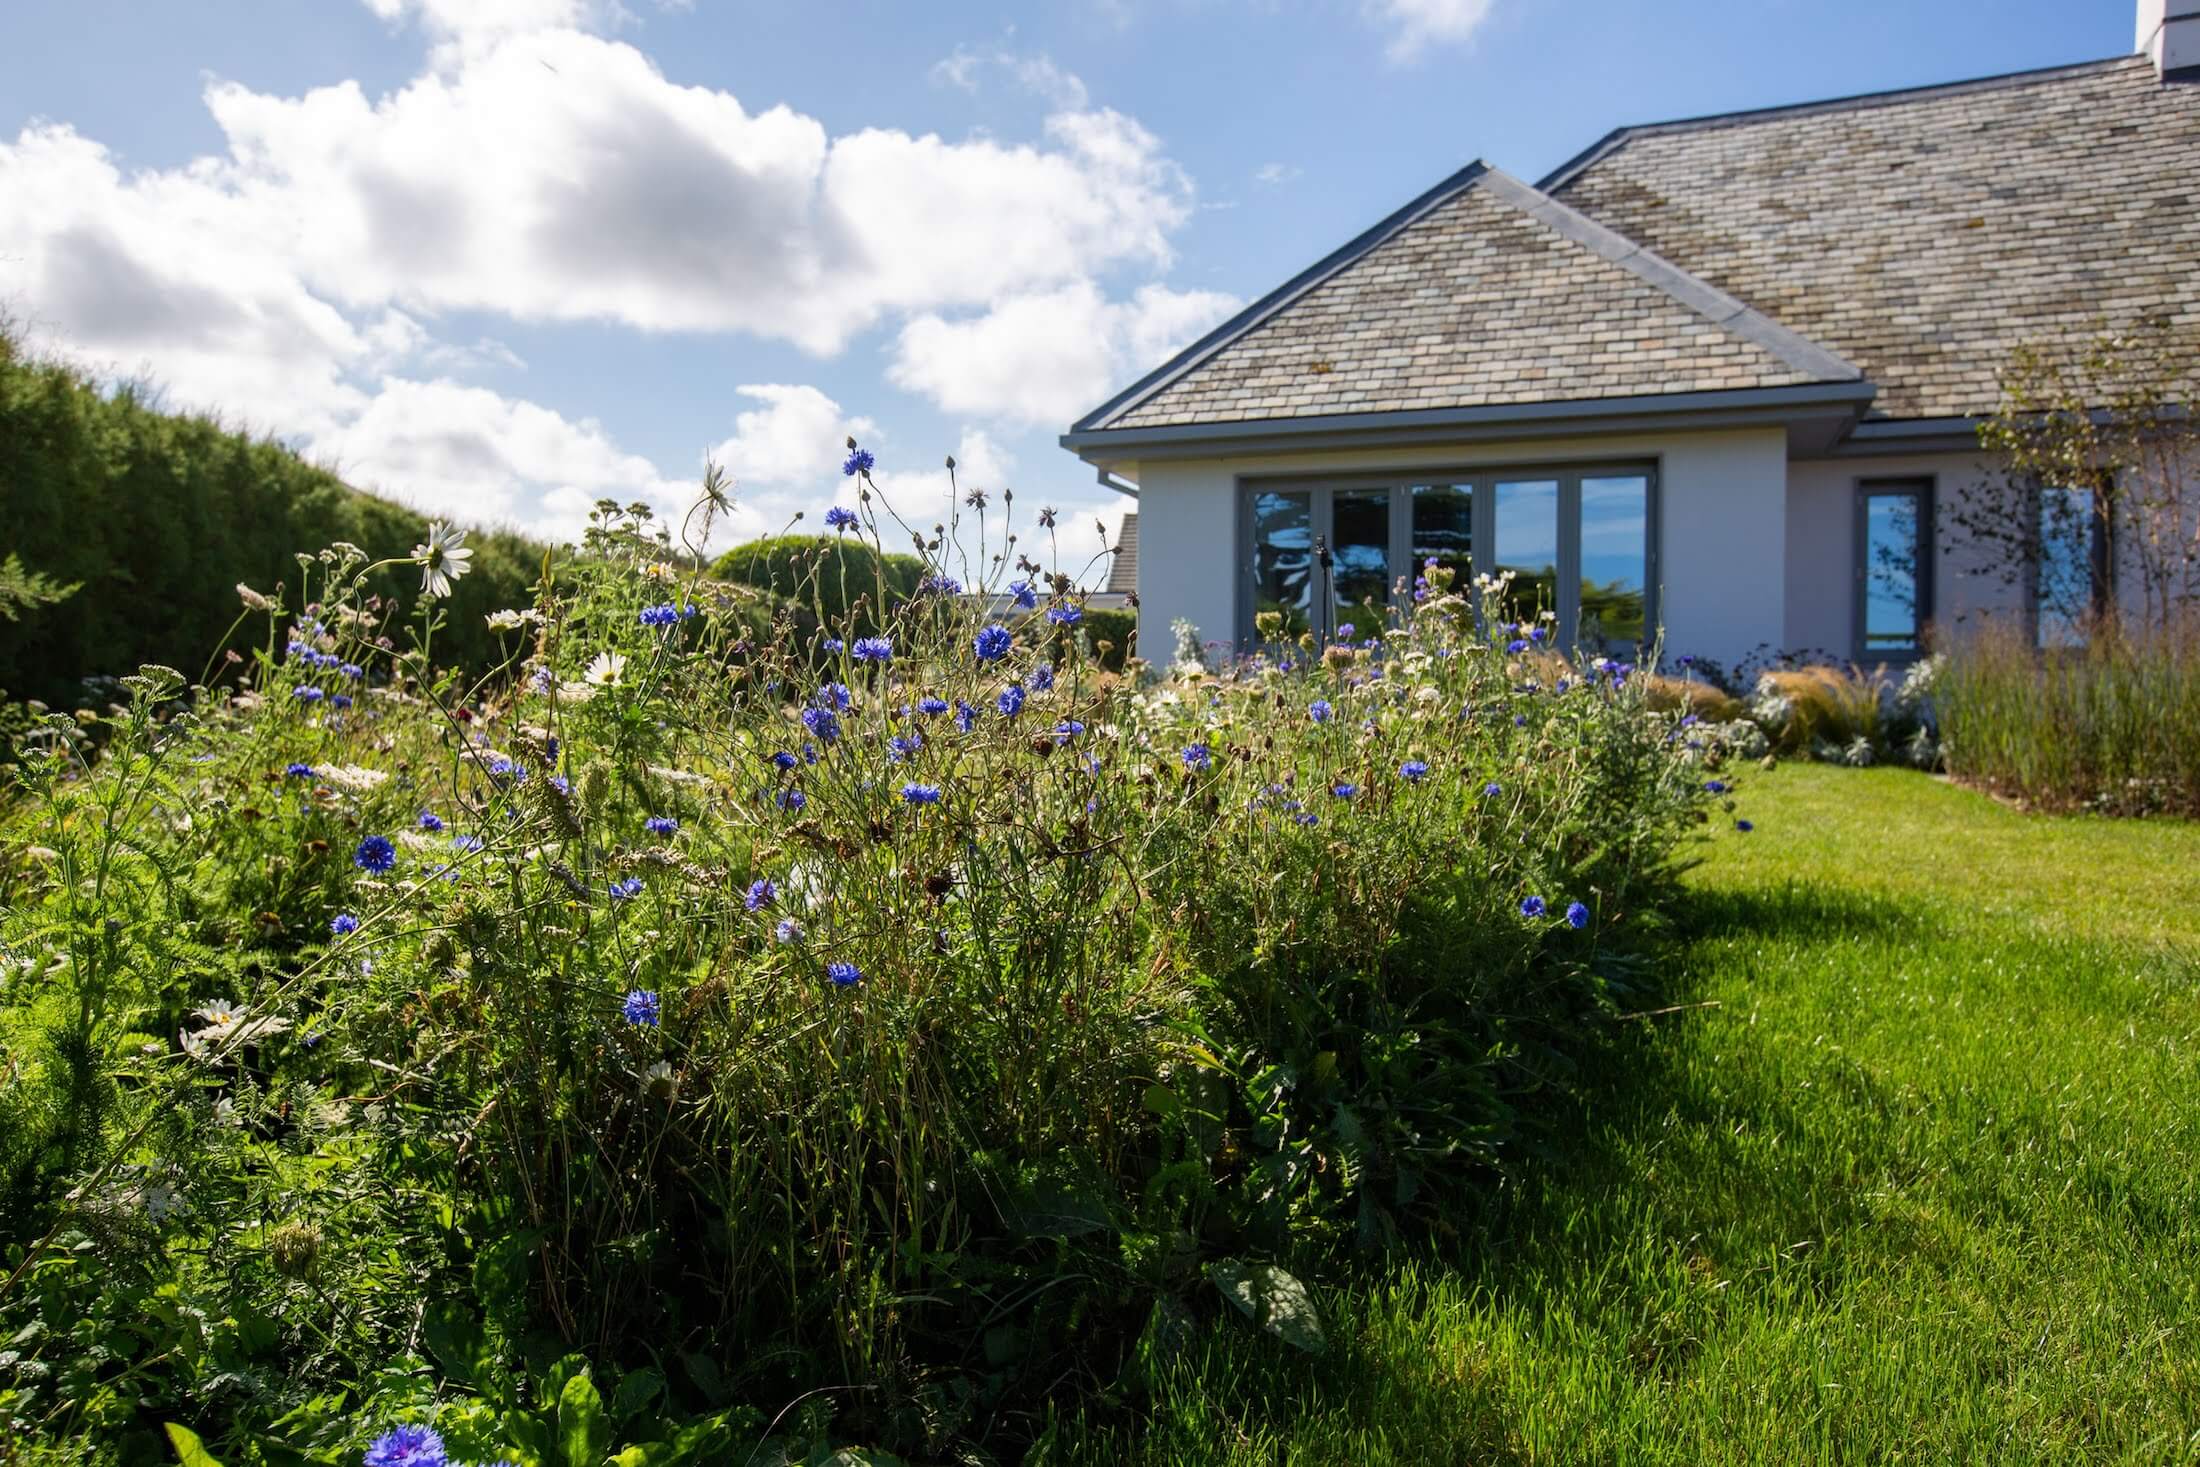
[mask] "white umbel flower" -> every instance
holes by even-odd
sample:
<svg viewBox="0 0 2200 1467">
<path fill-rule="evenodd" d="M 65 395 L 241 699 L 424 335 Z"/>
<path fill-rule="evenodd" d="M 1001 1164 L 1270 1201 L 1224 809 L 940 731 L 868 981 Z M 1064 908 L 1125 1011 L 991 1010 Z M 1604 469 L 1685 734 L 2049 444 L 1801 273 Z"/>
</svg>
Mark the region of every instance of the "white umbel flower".
<svg viewBox="0 0 2200 1467">
<path fill-rule="evenodd" d="M 431 597 L 444 597 L 450 594 L 453 582 L 469 572 L 472 550 L 464 546 L 465 530 L 436 521 L 429 525 L 426 543 L 415 546 L 413 559 L 423 567 L 422 593 Z"/>
</svg>

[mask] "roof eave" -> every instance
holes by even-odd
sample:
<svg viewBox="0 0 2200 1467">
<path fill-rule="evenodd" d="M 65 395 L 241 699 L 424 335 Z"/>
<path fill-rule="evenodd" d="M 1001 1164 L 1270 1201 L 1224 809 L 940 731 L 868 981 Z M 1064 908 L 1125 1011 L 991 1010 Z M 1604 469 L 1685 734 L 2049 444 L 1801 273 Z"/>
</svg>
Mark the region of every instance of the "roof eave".
<svg viewBox="0 0 2200 1467">
<path fill-rule="evenodd" d="M 1668 432 L 1707 428 L 1791 425 L 1807 419 L 1824 423 L 1814 435 L 1836 440 L 1861 418 L 1876 391 L 1868 381 L 1844 380 L 1786 386 L 1643 396 L 1183 424 L 1114 429 L 1075 429 L 1060 436 L 1060 445 L 1093 464 L 1347 448 L 1397 447 L 1538 437 L 1559 433 L 1606 435 L 1627 432 Z"/>
</svg>

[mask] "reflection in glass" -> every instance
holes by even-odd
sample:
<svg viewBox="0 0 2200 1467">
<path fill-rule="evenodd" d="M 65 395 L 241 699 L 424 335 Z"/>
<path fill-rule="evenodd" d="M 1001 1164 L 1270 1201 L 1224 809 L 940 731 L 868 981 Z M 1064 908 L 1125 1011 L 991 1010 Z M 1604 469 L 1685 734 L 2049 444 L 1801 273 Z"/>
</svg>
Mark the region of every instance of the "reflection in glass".
<svg viewBox="0 0 2200 1467">
<path fill-rule="evenodd" d="M 1256 612 L 1276 611 L 1284 614 L 1283 638 L 1293 638 L 1311 629 L 1313 560 L 1312 556 L 1311 495 L 1305 492 L 1261 492 L 1252 498 L 1254 603 Z"/>
<path fill-rule="evenodd" d="M 1920 551 L 1920 500 L 1915 490 L 1867 494 L 1865 501 L 1864 548 L 1864 625 L 1863 652 L 1865 657 L 1914 654 L 1921 650 L 1923 609 L 1919 597 Z"/>
<path fill-rule="evenodd" d="M 1498 573 L 1514 572 L 1505 614 L 1510 620 L 1532 621 L 1541 610 L 1557 610 L 1558 514 L 1558 484 L 1553 480 L 1500 482 L 1495 485 L 1495 551 Z"/>
<path fill-rule="evenodd" d="M 1331 635 L 1341 635 L 1336 629 L 1350 622 L 1361 639 L 1380 631 L 1384 620 L 1378 611 L 1371 613 L 1368 607 L 1380 608 L 1388 604 L 1391 580 L 1389 566 L 1389 490 L 1337 492 L 1332 496 L 1333 612 L 1330 623 Z"/>
<path fill-rule="evenodd" d="M 1472 524 L 1473 497 L 1471 484 L 1414 486 L 1411 491 L 1411 571 L 1417 578 L 1430 558 L 1454 572 L 1453 591 L 1471 595 L 1473 533 Z"/>
<path fill-rule="evenodd" d="M 2046 488 L 2041 489 L 2036 601 L 2039 645 L 2043 648 L 2081 646 L 2085 640 L 2085 620 L 2094 602 L 2093 565 L 2094 504 L 2092 491 L 2084 488 Z"/>
<path fill-rule="evenodd" d="M 1647 606 L 1647 478 L 1641 475 L 1582 478 L 1581 482 L 1581 586 L 1576 638 L 1583 650 L 1607 656 L 1633 658 L 1644 644 Z"/>
</svg>

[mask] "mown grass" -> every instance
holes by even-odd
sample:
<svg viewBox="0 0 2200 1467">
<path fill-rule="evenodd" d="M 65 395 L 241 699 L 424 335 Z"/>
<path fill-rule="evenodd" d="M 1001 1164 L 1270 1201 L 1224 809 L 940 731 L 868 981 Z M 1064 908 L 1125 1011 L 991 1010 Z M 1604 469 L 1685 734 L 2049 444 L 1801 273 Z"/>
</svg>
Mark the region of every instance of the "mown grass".
<svg viewBox="0 0 2200 1467">
<path fill-rule="evenodd" d="M 1721 835 L 1695 876 L 1675 1000 L 1713 1005 L 1634 1025 L 1560 1143 L 1438 1257 L 1372 1270 L 1345 1298 L 1329 1298 L 1332 1351 L 1309 1359 L 1238 1327 L 1207 1331 L 1104 1428 L 1083 1422 L 1057 1434 L 1057 1460 L 1191 1463 L 1630 1462 L 2200 1462 L 2200 826 L 2027 816 L 1914 772 L 1788 766 L 1747 791 L 1754 835 Z"/>
</svg>

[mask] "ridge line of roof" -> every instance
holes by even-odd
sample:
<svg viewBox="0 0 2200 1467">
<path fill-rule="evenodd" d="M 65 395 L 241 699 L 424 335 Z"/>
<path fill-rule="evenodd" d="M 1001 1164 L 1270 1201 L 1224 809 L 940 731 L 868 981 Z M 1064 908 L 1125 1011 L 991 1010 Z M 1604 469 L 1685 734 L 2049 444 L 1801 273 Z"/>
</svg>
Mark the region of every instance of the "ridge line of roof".
<svg viewBox="0 0 2200 1467">
<path fill-rule="evenodd" d="M 1685 308 L 1701 316 L 1728 333 L 1760 348 L 1786 365 L 1819 381 L 1862 380 L 1863 370 L 1841 356 L 1712 285 L 1636 241 L 1494 166 L 1480 182 L 1482 188 L 1562 236 L 1626 271 Z"/>
<path fill-rule="evenodd" d="M 1070 425 L 1070 433 L 1092 431 L 1191 370 L 1412 223 L 1465 190 L 1489 171 L 1489 165 L 1477 158 L 1253 302 Z"/>
<path fill-rule="evenodd" d="M 1849 94 L 1836 97 L 1618 126 L 1538 180 L 1535 187 L 1548 192 L 1563 188 L 1591 166 L 1634 137 L 1742 125 L 1779 118 L 1864 109 L 2007 88 L 2065 77 L 2105 72 L 2145 58 L 2135 53 L 2114 57 L 2042 67 L 1961 80 Z"/>
</svg>

